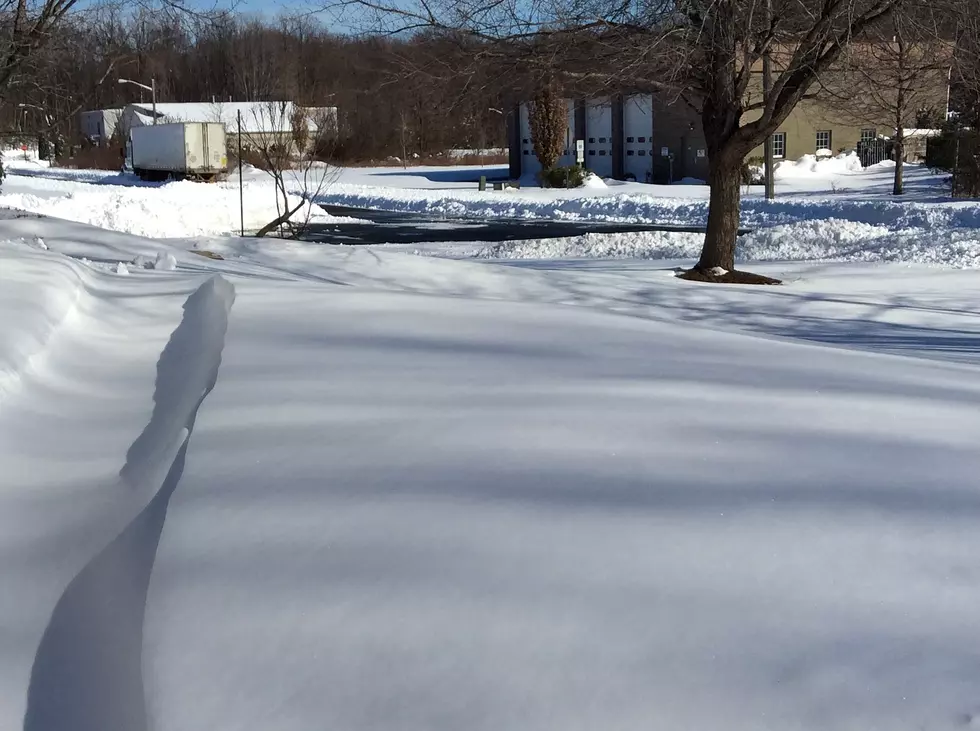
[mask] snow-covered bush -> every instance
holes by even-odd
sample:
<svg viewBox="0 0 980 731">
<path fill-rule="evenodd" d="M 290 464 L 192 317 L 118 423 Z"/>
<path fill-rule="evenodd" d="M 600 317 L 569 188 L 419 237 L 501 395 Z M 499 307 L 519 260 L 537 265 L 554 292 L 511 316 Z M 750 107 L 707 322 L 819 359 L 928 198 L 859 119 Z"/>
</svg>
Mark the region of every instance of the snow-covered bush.
<svg viewBox="0 0 980 731">
<path fill-rule="evenodd" d="M 540 175 L 540 181 L 543 187 L 558 188 L 575 188 L 582 187 L 586 176 L 587 171 L 582 167 L 578 165 L 569 165 L 571 166 L 555 167 L 542 171 Z"/>
</svg>

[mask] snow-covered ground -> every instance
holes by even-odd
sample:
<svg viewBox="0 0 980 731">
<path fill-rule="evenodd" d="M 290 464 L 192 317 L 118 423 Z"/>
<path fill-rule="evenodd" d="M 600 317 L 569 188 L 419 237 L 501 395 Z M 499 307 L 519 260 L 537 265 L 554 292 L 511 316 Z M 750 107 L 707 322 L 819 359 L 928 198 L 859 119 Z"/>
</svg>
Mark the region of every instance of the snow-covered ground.
<svg viewBox="0 0 980 731">
<path fill-rule="evenodd" d="M 949 200 L 943 178 L 920 166 L 907 167 L 908 194 L 900 200 L 890 195 L 893 169 L 888 162 L 862 171 L 853 155 L 823 160 L 810 156 L 778 166 L 777 200 L 767 202 L 756 188 L 746 188 L 743 201 L 742 225 L 756 230 L 741 239 L 738 253 L 743 260 L 810 260 L 918 262 L 970 267 L 980 264 L 980 203 Z M 325 203 L 416 212 L 447 217 L 530 218 L 608 221 L 702 226 L 707 217 L 707 187 L 699 185 L 660 186 L 609 181 L 574 190 L 543 190 L 535 187 L 495 192 L 476 191 L 479 174 L 502 175 L 505 168 L 455 167 L 347 168 L 318 200 Z M 9 175 L 0 194 L 0 207 L 31 211 L 143 236 L 171 238 L 218 235 L 239 229 L 239 189 L 235 178 L 215 186 L 192 183 L 145 184 L 131 176 L 95 171 L 50 169 L 14 158 L 8 160 Z M 687 258 L 695 256 L 701 242 L 697 234 L 649 233 L 598 235 L 497 245 L 417 247 L 421 253 L 508 258 L 602 257 Z M 276 216 L 276 198 L 269 178 L 260 171 L 248 170 L 244 188 L 246 229 L 256 229 Z M 353 221 L 330 216 L 313 206 L 310 218 L 321 223 Z"/>
<path fill-rule="evenodd" d="M 163 237 L 186 237 L 221 234 L 238 230 L 241 222 L 240 190 L 237 181 L 208 184 L 192 182 L 146 183 L 131 175 L 103 171 L 55 169 L 14 161 L 7 165 L 8 176 L 0 194 L 0 207 L 28 211 L 144 236 Z M 259 171 L 252 171 L 242 189 L 246 230 L 255 230 L 278 216 L 277 203 L 271 179 Z M 318 222 L 351 221 L 344 218 L 329 216 L 316 205 L 297 214 Z M 298 197 L 290 196 L 291 207 L 300 201 Z"/>
<path fill-rule="evenodd" d="M 740 254 L 785 286 L 758 288 L 692 284 L 673 276 L 697 252 L 697 234 L 646 233 L 516 242 L 349 248 L 237 237 L 236 185 L 140 185 L 125 177 L 13 164 L 0 200 L 0 368 L 0 729 L 170 731 L 243 729 L 389 731 L 660 729 L 949 731 L 980 726 L 978 630 L 980 525 L 980 241 L 978 204 L 945 201 L 935 175 L 913 168 L 909 202 L 887 196 L 889 170 L 842 171 L 806 161 L 784 171 L 776 204 L 745 196 L 758 230 L 741 238 Z M 404 170 L 347 171 L 330 196 L 373 195 L 387 206 L 459 206 L 511 215 L 656 216 L 669 209 L 688 223 L 704 213 L 704 188 L 625 185 L 568 192 L 476 193 L 471 169 L 417 171 L 433 188 L 412 188 Z M 246 184 L 258 210 L 272 187 L 252 174 Z"/>
<path fill-rule="evenodd" d="M 223 237 L 164 242 L 31 215 L 0 222 L 0 556 L 0 729 L 150 729 L 521 729 L 959 729 L 980 723 L 977 695 L 980 521 L 980 277 L 973 271 L 884 264 L 762 263 L 755 268 L 788 281 L 777 289 L 694 285 L 673 278 L 674 261 L 464 261 L 429 258 L 393 251 Z M 134 263 L 169 258 L 175 271 L 144 269 Z"/>
</svg>

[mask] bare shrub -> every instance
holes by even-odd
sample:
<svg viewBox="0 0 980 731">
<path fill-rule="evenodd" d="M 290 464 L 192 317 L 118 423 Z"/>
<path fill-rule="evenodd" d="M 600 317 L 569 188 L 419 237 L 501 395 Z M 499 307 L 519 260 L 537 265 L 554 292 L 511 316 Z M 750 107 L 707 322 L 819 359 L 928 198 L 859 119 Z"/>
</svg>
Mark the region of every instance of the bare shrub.
<svg viewBox="0 0 980 731">
<path fill-rule="evenodd" d="M 560 94 L 558 85 L 553 81 L 548 81 L 541 86 L 530 106 L 529 113 L 529 125 L 534 151 L 544 171 L 548 171 L 556 166 L 565 149 L 567 124 L 567 104 Z"/>
</svg>

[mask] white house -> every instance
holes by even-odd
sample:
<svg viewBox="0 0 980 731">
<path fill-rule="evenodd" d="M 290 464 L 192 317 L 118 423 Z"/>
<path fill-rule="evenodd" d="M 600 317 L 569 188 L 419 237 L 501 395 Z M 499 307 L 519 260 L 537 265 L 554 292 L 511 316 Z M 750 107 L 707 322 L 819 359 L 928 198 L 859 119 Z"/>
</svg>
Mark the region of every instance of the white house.
<svg viewBox="0 0 980 731">
<path fill-rule="evenodd" d="M 124 109 L 104 109 L 80 112 L 79 121 L 81 134 L 87 139 L 100 142 L 108 141 L 117 131 Z"/>
</svg>

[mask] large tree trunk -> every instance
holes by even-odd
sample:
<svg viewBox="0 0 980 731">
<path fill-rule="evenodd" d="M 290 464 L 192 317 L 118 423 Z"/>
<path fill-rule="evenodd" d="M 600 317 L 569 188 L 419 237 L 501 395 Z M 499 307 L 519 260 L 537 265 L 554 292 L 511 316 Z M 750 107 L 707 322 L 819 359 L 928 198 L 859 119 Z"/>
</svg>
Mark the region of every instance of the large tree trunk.
<svg viewBox="0 0 980 731">
<path fill-rule="evenodd" d="M 904 159 L 905 145 L 904 130 L 900 125 L 897 129 L 893 147 L 893 151 L 895 164 L 893 190 L 893 195 L 902 195 L 904 192 L 904 181 L 903 177 L 904 169 Z M 901 126 L 901 119 L 899 123 Z"/>
<path fill-rule="evenodd" d="M 718 267 L 727 271 L 734 270 L 735 247 L 740 218 L 740 186 L 741 160 L 737 155 L 731 155 L 722 153 L 710 160 L 709 173 L 710 199 L 706 235 L 700 259 L 696 268 L 705 271 Z"/>
</svg>

